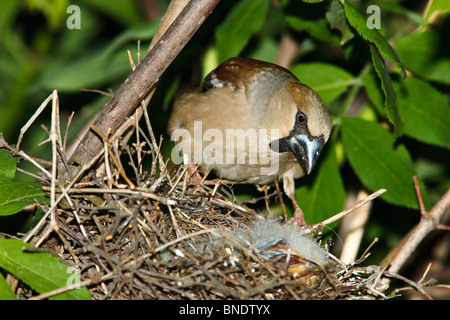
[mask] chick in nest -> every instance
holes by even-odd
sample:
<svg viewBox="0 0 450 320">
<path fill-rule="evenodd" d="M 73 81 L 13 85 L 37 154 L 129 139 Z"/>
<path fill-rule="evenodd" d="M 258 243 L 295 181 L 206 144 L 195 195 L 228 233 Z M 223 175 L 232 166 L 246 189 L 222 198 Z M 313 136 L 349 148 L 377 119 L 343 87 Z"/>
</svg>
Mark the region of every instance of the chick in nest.
<svg viewBox="0 0 450 320">
<path fill-rule="evenodd" d="M 330 265 L 330 261 L 328 252 L 320 246 L 318 242 L 296 224 L 284 223 L 274 218 L 268 218 L 260 217 L 248 225 L 242 226 L 236 230 L 226 234 L 226 238 L 234 239 L 232 246 L 233 250 L 238 250 L 244 248 L 248 248 L 257 252 L 269 259 L 282 259 L 286 261 L 289 273 L 295 278 L 310 276 L 323 270 L 323 267 Z"/>
</svg>

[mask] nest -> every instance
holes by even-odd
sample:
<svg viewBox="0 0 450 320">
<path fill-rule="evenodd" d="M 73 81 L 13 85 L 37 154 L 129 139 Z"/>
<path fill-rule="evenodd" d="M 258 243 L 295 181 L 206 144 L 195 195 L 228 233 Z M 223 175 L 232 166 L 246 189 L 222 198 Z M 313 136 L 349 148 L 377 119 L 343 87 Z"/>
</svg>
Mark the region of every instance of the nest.
<svg viewBox="0 0 450 320">
<path fill-rule="evenodd" d="M 197 170 L 185 165 L 170 167 L 160 152 L 162 141 L 157 145 L 147 116 L 148 137 L 141 128 L 135 129 L 136 141 L 126 146 L 122 145 L 120 136 L 107 137 L 104 153 L 109 155 L 93 163 L 64 191 L 55 183 L 45 189 L 50 192 L 54 188 L 57 197 L 55 209 L 41 205 L 48 214 L 28 236 L 30 242 L 59 256 L 62 261 L 78 270 L 82 285 L 87 286 L 94 299 L 349 299 L 353 298 L 376 299 L 385 296 L 374 288 L 379 282 L 381 270 L 362 268 L 357 264 L 345 265 L 334 259 L 320 242 L 320 232 L 308 233 L 282 221 L 254 211 L 246 202 L 235 200 L 230 183 L 217 179 L 195 180 Z M 295 244 L 297 238 L 304 241 L 323 257 L 318 259 L 301 252 L 305 242 Z M 275 191 L 251 202 L 266 202 L 281 200 L 281 195 Z M 23 298 L 37 297 L 32 290 L 22 284 L 21 293 Z M 144 160 L 151 165 L 146 173 L 143 169 Z"/>
<path fill-rule="evenodd" d="M 285 222 L 262 217 L 237 201 L 222 194 L 227 188 L 217 180 L 213 188 L 204 185 L 200 190 L 196 185 L 175 183 L 189 177 L 189 171 L 182 168 L 170 176 L 165 171 L 157 175 L 151 175 L 141 182 L 150 188 L 138 187 L 132 190 L 115 179 L 112 187 L 107 187 L 106 179 L 97 178 L 74 186 L 69 193 L 72 200 L 72 206 L 58 209 L 58 231 L 43 242 L 42 247 L 56 251 L 66 264 L 78 268 L 82 280 L 90 280 L 89 288 L 94 299 L 336 299 L 355 297 L 373 299 L 378 297 L 370 288 L 373 283 L 375 270 L 367 271 L 355 266 L 344 266 L 332 260 L 326 265 L 315 263 L 289 248 L 288 244 L 282 241 L 267 244 L 264 248 L 258 248 L 250 241 L 239 239 L 240 231 L 252 229 L 256 221 L 269 221 L 282 227 Z M 317 248 L 326 252 L 311 235 L 311 242 L 317 242 Z M 269 249 L 279 253 L 267 254 Z"/>
<path fill-rule="evenodd" d="M 138 121 L 130 120 L 127 127 L 112 135 L 100 132 L 94 127 L 90 127 L 104 140 L 104 150 L 86 166 L 64 187 L 53 169 L 52 179 L 43 180 L 51 199 L 50 205 L 40 204 L 46 214 L 24 240 L 56 255 L 66 264 L 77 270 L 81 280 L 79 284 L 88 288 L 93 299 L 270 299 L 386 299 L 380 280 L 387 273 L 379 266 L 362 267 L 361 263 L 366 256 L 348 266 L 329 254 L 326 243 L 321 243 L 320 228 L 305 230 L 288 223 L 286 217 L 270 217 L 270 202 L 283 201 L 278 187 L 268 195 L 268 187 L 260 189 L 265 195 L 249 201 L 238 201 L 233 193 L 233 187 L 229 182 L 218 179 L 207 179 L 207 174 L 200 182 L 197 168 L 187 165 L 171 166 L 161 153 L 162 139 L 157 143 L 145 108 L 146 131 L 139 127 Z M 40 296 L 21 282 L 18 291 L 22 298 L 45 298 L 74 288 L 68 286 Z M 265 214 L 255 212 L 250 203 L 265 203 Z M 25 159 L 32 159 L 22 151 L 18 152 L 3 140 L 2 145 Z M 122 138 L 131 128 L 135 138 L 134 143 L 126 143 Z M 50 134 L 54 154 L 57 149 L 57 134 Z M 64 164 L 66 155 L 58 153 Z M 146 171 L 143 167 L 144 163 L 151 164 Z M 53 168 L 58 165 L 54 156 Z M 65 167 L 59 162 L 59 171 Z M 58 100 L 55 92 L 51 97 Z"/>
</svg>

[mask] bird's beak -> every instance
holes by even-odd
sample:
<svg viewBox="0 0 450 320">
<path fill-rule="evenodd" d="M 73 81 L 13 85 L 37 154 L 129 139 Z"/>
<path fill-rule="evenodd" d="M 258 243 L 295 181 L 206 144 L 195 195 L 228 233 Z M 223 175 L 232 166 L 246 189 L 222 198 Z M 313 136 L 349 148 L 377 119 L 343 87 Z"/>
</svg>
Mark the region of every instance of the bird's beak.
<svg viewBox="0 0 450 320">
<path fill-rule="evenodd" d="M 314 168 L 321 151 L 324 144 L 324 140 L 323 137 L 312 137 L 312 141 L 309 136 L 305 134 L 298 134 L 286 140 L 287 143 L 291 150 L 297 158 L 301 165 L 305 170 L 308 175 Z"/>
</svg>

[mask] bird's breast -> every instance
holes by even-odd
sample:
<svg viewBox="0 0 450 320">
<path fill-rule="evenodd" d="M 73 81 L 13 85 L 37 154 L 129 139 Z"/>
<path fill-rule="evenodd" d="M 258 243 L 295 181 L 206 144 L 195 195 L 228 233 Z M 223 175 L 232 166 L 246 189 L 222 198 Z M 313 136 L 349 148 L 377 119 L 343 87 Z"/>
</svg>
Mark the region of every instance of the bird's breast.
<svg viewBox="0 0 450 320">
<path fill-rule="evenodd" d="M 296 178 L 303 175 L 303 170 L 293 154 L 289 152 L 283 153 L 274 152 L 270 147 L 270 142 L 283 137 L 283 132 L 275 126 L 268 128 L 255 118 L 252 112 L 252 106 L 248 101 L 244 91 L 233 91 L 229 88 L 217 88 L 205 94 L 190 93 L 183 96 L 177 101 L 169 123 L 169 131 L 172 140 L 176 142 L 176 152 L 195 164 L 202 164 L 204 168 L 211 169 L 224 179 L 260 184 L 270 183 L 288 171 L 293 171 Z"/>
<path fill-rule="evenodd" d="M 303 170 L 294 155 L 290 152 L 282 153 L 274 152 L 270 147 L 270 142 L 273 136 L 278 137 L 275 132 L 268 132 L 264 129 L 257 129 L 227 128 L 223 130 L 219 130 L 216 128 L 203 128 L 203 121 L 195 121 L 193 125 L 192 131 L 181 129 L 182 134 L 180 139 L 174 138 L 179 142 L 175 145 L 178 153 L 185 156 L 194 163 L 198 164 L 202 164 L 205 168 L 214 170 L 221 178 L 257 184 L 263 184 L 270 183 L 288 171 L 293 171 L 295 177 L 299 177 L 303 175 Z"/>
</svg>

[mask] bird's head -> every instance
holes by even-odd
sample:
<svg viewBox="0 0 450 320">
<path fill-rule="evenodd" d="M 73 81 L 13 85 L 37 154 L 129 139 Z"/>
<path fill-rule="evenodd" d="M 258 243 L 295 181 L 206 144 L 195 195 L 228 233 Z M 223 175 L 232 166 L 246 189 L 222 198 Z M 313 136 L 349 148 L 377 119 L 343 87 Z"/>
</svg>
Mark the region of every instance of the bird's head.
<svg viewBox="0 0 450 320">
<path fill-rule="evenodd" d="M 311 172 L 316 163 L 323 146 L 328 140 L 332 127 L 332 120 L 326 107 L 319 95 L 312 89 L 298 80 L 296 76 L 286 69 L 277 65 L 261 61 L 243 58 L 232 58 L 222 64 L 205 79 L 203 89 L 214 87 L 221 87 L 232 88 L 236 91 L 244 91 L 252 110 L 251 114 L 252 120 L 256 127 L 266 129 L 278 129 L 281 137 L 271 142 L 271 150 L 281 153 L 293 153 L 307 175 Z"/>
<path fill-rule="evenodd" d="M 284 88 L 286 97 L 281 104 L 284 106 L 283 111 L 274 110 L 277 112 L 286 112 L 284 124 L 279 124 L 286 134 L 282 138 L 271 142 L 271 149 L 283 153 L 288 152 L 292 152 L 295 156 L 303 168 L 306 174 L 310 174 L 316 164 L 320 153 L 324 145 L 327 141 L 330 135 L 332 127 L 332 120 L 327 109 L 319 95 L 311 88 L 297 80 L 288 80 Z M 269 117 L 276 117 L 276 113 L 271 116 L 269 112 Z"/>
</svg>

